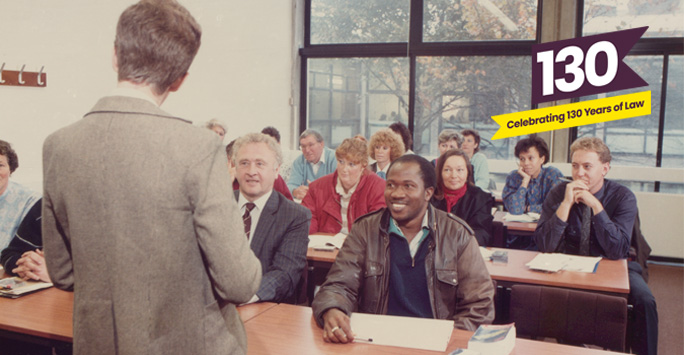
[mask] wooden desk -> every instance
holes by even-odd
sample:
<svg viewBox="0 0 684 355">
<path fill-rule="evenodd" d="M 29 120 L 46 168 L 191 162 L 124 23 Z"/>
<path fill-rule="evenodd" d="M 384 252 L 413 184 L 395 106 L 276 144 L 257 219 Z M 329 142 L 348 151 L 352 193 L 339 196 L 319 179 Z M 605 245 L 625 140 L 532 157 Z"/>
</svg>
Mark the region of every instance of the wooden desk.
<svg viewBox="0 0 684 355">
<path fill-rule="evenodd" d="M 501 249 L 508 252 L 508 265 L 494 264 L 490 261 L 484 262 L 491 276 L 500 286 L 507 287 L 517 283 L 543 285 L 593 291 L 616 295 L 627 296 L 629 289 L 628 273 L 626 260 L 614 260 L 602 259 L 599 263 L 596 273 L 587 273 L 568 271 L 561 271 L 557 273 L 546 273 L 529 269 L 525 264 L 534 258 L 539 252 L 511 249 Z M 329 268 L 335 260 L 338 252 L 316 251 L 309 249 L 306 257 L 310 263 L 317 263 L 316 267 Z"/>
<path fill-rule="evenodd" d="M 261 303 L 254 303 L 242 306 L 237 307 L 238 312 L 242 321 L 246 322 L 273 307 L 277 306 L 277 303 L 267 302 Z"/>
<path fill-rule="evenodd" d="M 330 267 L 335 260 L 339 252 L 338 248 L 332 251 L 324 251 L 316 250 L 313 248 L 308 248 L 307 253 L 307 259 L 310 266 L 317 267 Z"/>
<path fill-rule="evenodd" d="M 340 344 L 325 343 L 322 338 L 322 331 L 313 320 L 311 308 L 284 304 L 279 304 L 252 318 L 245 323 L 248 340 L 248 354 L 385 354 L 432 354 L 437 354 L 437 352 L 362 343 Z M 511 354 L 520 355 L 540 354 L 567 355 L 585 355 L 618 354 L 604 351 L 524 339 L 517 339 L 515 348 Z M 447 349 L 446 354 L 458 348 L 465 348 L 472 332 L 454 329 Z"/>
<path fill-rule="evenodd" d="M 506 230 L 514 231 L 516 235 L 531 235 L 535 230 L 537 226 L 537 222 L 516 222 L 506 221 L 503 219 L 507 212 L 501 211 L 496 211 L 494 215 L 494 222 L 502 223 Z"/>
<path fill-rule="evenodd" d="M 0 330 L 20 334 L 63 342 L 72 342 L 73 332 L 73 293 L 60 290 L 53 287 L 14 299 L 0 298 Z"/>
<path fill-rule="evenodd" d="M 627 297 L 629 290 L 627 263 L 626 259 L 616 260 L 601 259 L 595 273 L 587 273 L 568 271 L 561 271 L 557 273 L 549 273 L 531 270 L 525 265 L 540 252 L 510 249 L 500 249 L 508 252 L 508 264 L 495 264 L 490 261 L 485 262 L 492 279 L 496 280 L 499 286 L 508 287 L 514 284 L 533 284 L 585 290 L 594 291 Z"/>
</svg>

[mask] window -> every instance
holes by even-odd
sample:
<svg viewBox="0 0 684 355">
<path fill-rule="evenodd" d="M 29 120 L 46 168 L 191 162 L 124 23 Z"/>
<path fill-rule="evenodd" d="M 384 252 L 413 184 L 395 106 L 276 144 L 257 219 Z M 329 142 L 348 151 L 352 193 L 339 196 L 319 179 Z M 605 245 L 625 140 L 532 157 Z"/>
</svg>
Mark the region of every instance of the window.
<svg viewBox="0 0 684 355">
<path fill-rule="evenodd" d="M 481 151 L 492 159 L 511 159 L 517 138 L 490 141 L 498 126 L 490 116 L 530 109 L 531 47 L 538 39 L 538 0 L 402 0 L 306 0 L 305 45 L 301 50 L 303 87 L 300 126 L 319 130 L 329 146 L 335 147 L 345 138 L 360 134 L 369 137 L 377 130 L 397 121 L 403 122 L 413 131 L 414 151 L 425 156 L 438 155 L 437 136 L 443 128 L 477 129 L 482 137 Z"/>
<path fill-rule="evenodd" d="M 680 168 L 684 168 L 684 66 L 683 50 L 684 22 L 680 21 L 684 14 L 684 0 L 636 0 L 624 1 L 588 0 L 584 2 L 583 16 L 580 22 L 583 36 L 645 26 L 649 28 L 624 61 L 650 85 L 650 86 L 580 98 L 580 100 L 589 100 L 609 96 L 617 96 L 634 92 L 651 90 L 651 115 L 578 127 L 575 131 L 576 137 L 595 136 L 602 138 L 611 149 L 614 165 Z M 657 181 L 653 183 L 633 182 L 626 182 L 633 190 L 679 192 L 684 191 L 684 184 L 661 184 Z"/>
</svg>

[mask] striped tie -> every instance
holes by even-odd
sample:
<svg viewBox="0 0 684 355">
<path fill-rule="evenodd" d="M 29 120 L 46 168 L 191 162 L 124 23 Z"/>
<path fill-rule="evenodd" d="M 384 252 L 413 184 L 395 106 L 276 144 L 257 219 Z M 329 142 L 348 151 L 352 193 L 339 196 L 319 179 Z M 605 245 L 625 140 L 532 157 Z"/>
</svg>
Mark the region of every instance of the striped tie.
<svg viewBox="0 0 684 355">
<path fill-rule="evenodd" d="M 247 237 L 248 240 L 250 236 L 251 226 L 251 217 L 250 213 L 256 206 L 253 202 L 249 202 L 245 204 L 245 212 L 242 217 L 244 225 L 244 230 Z"/>
</svg>

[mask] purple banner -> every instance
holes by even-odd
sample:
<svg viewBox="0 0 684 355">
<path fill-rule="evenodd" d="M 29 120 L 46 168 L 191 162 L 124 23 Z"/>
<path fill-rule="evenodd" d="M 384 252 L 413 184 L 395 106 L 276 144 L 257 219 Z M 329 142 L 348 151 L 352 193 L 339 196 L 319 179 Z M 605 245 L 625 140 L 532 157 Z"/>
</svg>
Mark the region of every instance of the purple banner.
<svg viewBox="0 0 684 355">
<path fill-rule="evenodd" d="M 532 48 L 532 104 L 578 97 L 633 88 L 649 85 L 624 62 L 624 58 L 649 27 L 632 29 L 535 45 Z"/>
</svg>

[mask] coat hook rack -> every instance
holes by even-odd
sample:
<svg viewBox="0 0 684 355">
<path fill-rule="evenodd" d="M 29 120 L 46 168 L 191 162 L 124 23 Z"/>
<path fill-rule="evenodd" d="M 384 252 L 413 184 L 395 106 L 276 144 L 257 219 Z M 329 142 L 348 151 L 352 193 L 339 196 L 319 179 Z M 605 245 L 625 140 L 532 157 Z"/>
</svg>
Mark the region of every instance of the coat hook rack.
<svg viewBox="0 0 684 355">
<path fill-rule="evenodd" d="M 5 70 L 5 62 L 0 67 L 0 86 L 12 86 L 35 87 L 47 87 L 47 73 L 44 72 L 44 66 L 42 66 L 39 72 L 35 72 L 25 71 L 26 64 L 22 64 L 21 70 L 17 71 L 11 70 Z"/>
</svg>

